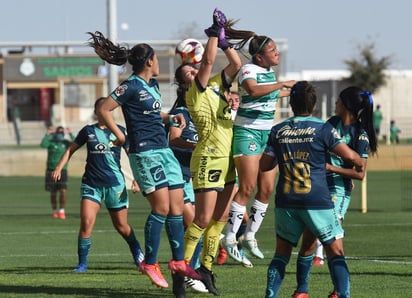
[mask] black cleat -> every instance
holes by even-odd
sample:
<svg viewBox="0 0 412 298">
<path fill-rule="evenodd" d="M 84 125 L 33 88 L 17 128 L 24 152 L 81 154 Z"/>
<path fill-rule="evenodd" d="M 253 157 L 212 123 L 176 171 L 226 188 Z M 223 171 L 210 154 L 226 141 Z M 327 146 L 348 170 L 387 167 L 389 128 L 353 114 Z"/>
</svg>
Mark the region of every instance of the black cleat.
<svg viewBox="0 0 412 298">
<path fill-rule="evenodd" d="M 213 295 L 218 296 L 221 294 L 220 293 L 216 287 L 215 284 L 215 278 L 214 273 L 202 265 L 197 269 L 196 270 L 202 277 L 201 281 L 205 284 L 206 288 L 208 289 L 210 293 L 215 294 Z"/>
<path fill-rule="evenodd" d="M 174 294 L 176 298 L 186 298 L 185 281 L 184 276 L 178 273 L 176 274 L 172 274 L 173 286 L 173 294 Z"/>
</svg>

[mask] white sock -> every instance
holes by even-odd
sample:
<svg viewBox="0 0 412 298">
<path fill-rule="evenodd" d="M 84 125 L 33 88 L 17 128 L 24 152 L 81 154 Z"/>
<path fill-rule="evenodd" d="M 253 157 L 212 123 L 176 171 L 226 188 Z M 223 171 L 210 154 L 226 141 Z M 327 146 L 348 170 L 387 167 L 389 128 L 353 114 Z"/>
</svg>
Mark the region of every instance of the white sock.
<svg viewBox="0 0 412 298">
<path fill-rule="evenodd" d="M 243 218 L 246 211 L 246 206 L 243 206 L 234 201 L 232 201 L 229 213 L 229 216 L 226 228 L 226 239 L 231 240 L 236 240 L 236 234 L 239 229 L 239 228 L 242 223 Z"/>
<path fill-rule="evenodd" d="M 266 204 L 261 202 L 256 199 L 255 198 L 253 205 L 251 206 L 248 223 L 247 224 L 247 228 L 245 234 L 245 238 L 248 239 L 255 239 L 255 235 L 256 233 L 259 229 L 262 223 L 265 216 L 265 214 L 269 204 Z"/>
<path fill-rule="evenodd" d="M 321 242 L 317 239 L 316 242 L 315 256 L 318 257 L 322 258 L 323 260 L 323 246 Z"/>
</svg>

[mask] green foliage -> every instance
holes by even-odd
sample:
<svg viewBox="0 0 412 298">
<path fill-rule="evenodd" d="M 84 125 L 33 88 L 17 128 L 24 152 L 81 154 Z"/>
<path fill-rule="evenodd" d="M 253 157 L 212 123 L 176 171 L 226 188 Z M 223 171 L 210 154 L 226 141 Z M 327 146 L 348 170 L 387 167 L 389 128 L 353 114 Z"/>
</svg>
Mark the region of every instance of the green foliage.
<svg viewBox="0 0 412 298">
<path fill-rule="evenodd" d="M 52 219 L 48 193 L 44 191 L 44 177 L 0 177 L 0 184 L 3 194 L 0 199 L 0 297 L 171 297 L 171 278 L 167 271 L 167 264 L 171 256 L 165 232 L 163 231 L 159 260 L 163 272 L 170 285 L 169 289 L 158 289 L 151 285 L 147 277 L 140 274 L 134 265 L 126 243 L 114 230 L 104 205 L 99 213 L 93 233 L 88 272 L 84 274 L 75 274 L 71 272 L 77 263 L 77 236 L 79 225 L 79 195 L 80 179 L 71 177 L 69 181 L 67 220 Z M 412 290 L 411 279 L 412 250 L 411 225 L 412 195 L 410 183 L 412 176 L 410 171 L 394 172 L 368 172 L 368 211 L 365 215 L 360 212 L 360 183 L 356 183 L 351 206 L 344 223 L 346 237 L 344 243 L 351 275 L 351 297 L 409 297 Z M 266 284 L 266 272 L 275 244 L 274 235 L 273 200 L 262 227 L 258 233 L 259 245 L 266 257 L 263 261 L 250 257 L 255 267 L 250 270 L 230 259 L 223 267 L 215 265 L 216 283 L 223 297 L 263 297 Z M 146 199 L 139 195 L 130 194 L 129 222 L 134 228 L 139 241 L 143 244 L 143 228 L 149 209 Z M 310 278 L 310 297 L 326 297 L 331 288 L 327 265 L 313 268 Z M 294 292 L 297 248 L 295 249 L 278 297 L 289 297 Z M 200 294 L 187 290 L 187 297 L 211 297 L 211 294 Z"/>
<path fill-rule="evenodd" d="M 390 57 L 386 56 L 387 57 L 377 58 L 374 51 L 375 47 L 374 43 L 368 43 L 359 47 L 360 57 L 358 58 L 349 59 L 344 61 L 348 68 L 351 74 L 345 81 L 349 84 L 358 86 L 363 89 L 369 91 L 373 93 L 382 86 L 386 84 L 386 78 L 384 72 L 385 68 L 386 70 L 390 64 Z"/>
</svg>

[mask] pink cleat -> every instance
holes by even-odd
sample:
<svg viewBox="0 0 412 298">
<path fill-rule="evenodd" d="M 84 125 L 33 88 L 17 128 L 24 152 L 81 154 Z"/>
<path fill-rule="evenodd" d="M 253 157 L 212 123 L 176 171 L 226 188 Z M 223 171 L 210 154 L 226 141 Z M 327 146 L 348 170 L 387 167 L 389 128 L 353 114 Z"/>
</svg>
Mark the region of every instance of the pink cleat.
<svg viewBox="0 0 412 298">
<path fill-rule="evenodd" d="M 168 284 L 164 277 L 163 276 L 160 270 L 160 267 L 157 261 L 155 264 L 146 264 L 143 260 L 139 265 L 139 271 L 148 276 L 152 283 L 158 287 L 163 288 L 168 288 Z"/>
</svg>

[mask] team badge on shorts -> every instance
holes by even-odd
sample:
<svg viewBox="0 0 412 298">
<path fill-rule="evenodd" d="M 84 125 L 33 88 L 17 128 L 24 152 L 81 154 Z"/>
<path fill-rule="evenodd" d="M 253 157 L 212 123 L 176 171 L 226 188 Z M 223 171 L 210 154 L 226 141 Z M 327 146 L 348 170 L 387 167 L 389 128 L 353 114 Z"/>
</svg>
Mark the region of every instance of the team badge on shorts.
<svg viewBox="0 0 412 298">
<path fill-rule="evenodd" d="M 210 170 L 208 174 L 208 181 L 211 182 L 218 182 L 220 178 L 221 172 L 223 171 L 219 170 Z"/>
<path fill-rule="evenodd" d="M 257 150 L 257 146 L 255 142 L 253 141 L 249 143 L 248 149 L 253 152 L 255 152 Z"/>
</svg>

